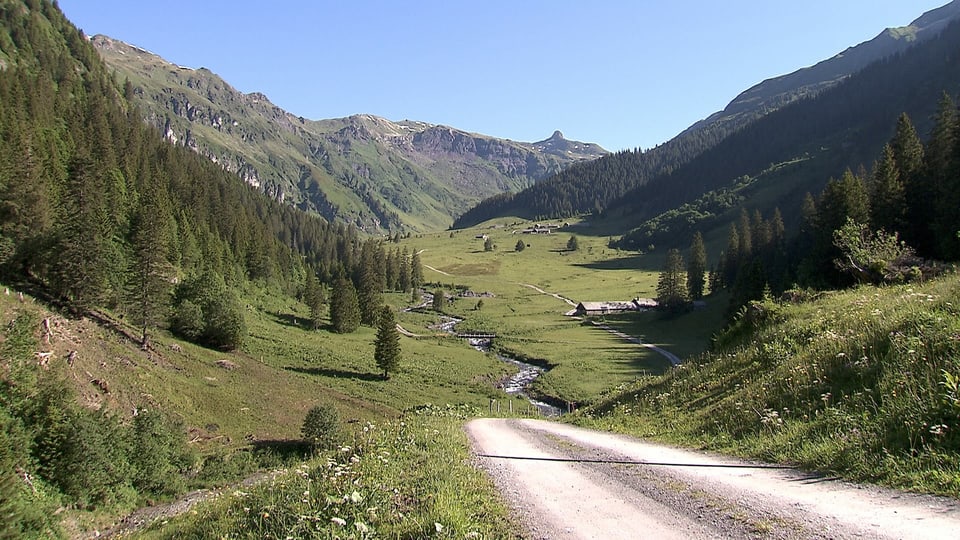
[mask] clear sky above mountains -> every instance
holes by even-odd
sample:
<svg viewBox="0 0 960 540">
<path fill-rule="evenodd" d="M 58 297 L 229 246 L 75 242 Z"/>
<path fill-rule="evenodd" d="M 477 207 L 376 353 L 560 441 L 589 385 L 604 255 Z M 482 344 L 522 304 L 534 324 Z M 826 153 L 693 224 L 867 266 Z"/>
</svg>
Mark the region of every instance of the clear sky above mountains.
<svg viewBox="0 0 960 540">
<path fill-rule="evenodd" d="M 88 35 L 103 34 L 139 46 L 182 66 L 209 68 L 243 92 L 264 92 L 278 107 L 314 120 L 367 112 L 393 120 L 419 120 L 528 143 L 547 138 L 558 128 L 567 138 L 598 143 L 610 150 L 655 146 L 724 106 L 740 92 L 761 81 L 808 66 L 876 36 L 886 27 L 905 26 L 928 10 L 947 4 L 947 0 L 734 0 L 722 1 L 599 0 L 595 2 L 559 0 L 489 0 L 485 2 L 358 0 L 291 0 L 272 2 L 237 0 L 58 0 L 67 17 Z"/>
</svg>

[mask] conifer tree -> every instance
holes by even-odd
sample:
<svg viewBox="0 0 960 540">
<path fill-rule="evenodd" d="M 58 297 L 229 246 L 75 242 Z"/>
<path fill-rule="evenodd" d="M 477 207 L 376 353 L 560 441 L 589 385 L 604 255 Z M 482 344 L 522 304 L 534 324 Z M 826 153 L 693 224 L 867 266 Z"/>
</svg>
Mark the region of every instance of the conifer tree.
<svg viewBox="0 0 960 540">
<path fill-rule="evenodd" d="M 515 251 L 517 252 L 521 252 L 525 249 L 526 245 L 524 241 L 520 238 L 515 245 Z"/>
<path fill-rule="evenodd" d="M 445 296 L 443 290 L 438 288 L 434 292 L 433 294 L 432 309 L 438 313 L 442 313 L 443 309 Z"/>
<path fill-rule="evenodd" d="M 897 166 L 903 176 L 902 180 L 905 184 L 909 184 L 915 180 L 916 176 L 921 170 L 923 163 L 924 149 L 919 137 L 908 115 L 904 112 L 898 119 L 896 130 L 891 146 Z"/>
<path fill-rule="evenodd" d="M 410 292 L 411 284 L 411 274 L 410 257 L 407 248 L 404 247 L 399 260 L 398 280 L 399 284 L 399 290 L 402 292 Z"/>
<path fill-rule="evenodd" d="M 132 281 L 129 289 L 132 302 L 132 312 L 134 321 L 141 329 L 141 346 L 145 351 L 149 346 L 148 330 L 165 318 L 166 310 L 169 305 L 172 287 L 171 279 L 174 274 L 174 268 L 168 258 L 172 241 L 170 205 L 165 191 L 155 178 L 142 179 L 144 185 L 133 225 L 134 231 L 132 239 L 133 257 Z"/>
<path fill-rule="evenodd" d="M 76 313 L 81 313 L 97 305 L 104 294 L 107 282 L 107 269 L 106 262 L 110 236 L 104 204 L 102 185 L 97 182 L 94 162 L 89 157 L 77 155 L 71 166 L 61 222 L 58 233 L 57 259 L 54 271 L 55 283 L 58 292 Z"/>
<path fill-rule="evenodd" d="M 738 229 L 735 223 L 731 223 L 728 238 L 727 247 L 723 254 L 723 264 L 717 267 L 722 274 L 722 281 L 725 286 L 732 285 L 735 281 L 740 264 L 739 260 L 740 258 L 739 252 L 740 242 Z"/>
<path fill-rule="evenodd" d="M 739 243 L 737 251 L 738 255 L 738 264 L 741 265 L 745 264 L 753 253 L 753 245 L 754 241 L 752 233 L 750 218 L 746 208 L 741 208 L 741 210 L 737 228 Z"/>
<path fill-rule="evenodd" d="M 361 256 L 357 281 L 357 293 L 361 317 L 361 324 L 372 327 L 376 326 L 379 315 L 379 307 L 383 304 L 382 293 L 386 285 L 385 278 L 385 268 L 384 253 L 381 242 L 370 240 L 363 244 L 361 251 Z"/>
<path fill-rule="evenodd" d="M 359 304 L 361 324 L 372 327 L 376 325 L 379 314 L 379 308 L 383 303 L 382 292 L 375 268 L 366 266 L 361 273 L 361 279 L 357 294 Z"/>
<path fill-rule="evenodd" d="M 400 256 L 399 249 L 397 248 L 389 251 L 386 258 L 385 275 L 385 290 L 399 290 Z"/>
<path fill-rule="evenodd" d="M 769 222 L 763 219 L 762 214 L 759 209 L 755 209 L 751 217 L 751 231 L 754 253 L 761 253 L 768 248 L 772 240 L 772 233 Z"/>
<path fill-rule="evenodd" d="M 958 244 L 955 212 L 960 206 L 960 179 L 953 173 L 957 172 L 955 161 L 959 156 L 954 153 L 957 142 L 957 112 L 955 103 L 948 94 L 944 93 L 940 101 L 933 129 L 924 154 L 925 164 L 923 176 L 926 183 L 920 187 L 923 193 L 911 194 L 911 222 L 915 224 L 919 222 L 929 225 L 927 234 L 916 240 L 915 246 L 920 253 L 932 253 L 941 258 L 952 258 L 956 255 L 955 248 Z"/>
<path fill-rule="evenodd" d="M 681 309 L 687 304 L 689 298 L 684 273 L 684 262 L 679 250 L 672 249 L 668 251 L 663 271 L 660 274 L 657 286 L 658 303 L 664 310 L 673 311 Z"/>
<path fill-rule="evenodd" d="M 400 335 L 393 310 L 388 306 L 381 306 L 377 335 L 375 343 L 375 360 L 378 367 L 382 372 L 384 381 L 389 379 L 391 373 L 396 372 L 401 361 Z"/>
<path fill-rule="evenodd" d="M 323 306 L 326 302 L 326 299 L 323 287 L 316 275 L 312 270 L 308 269 L 305 280 L 304 295 L 303 294 L 304 301 L 310 310 L 310 315 L 311 325 L 314 330 L 318 329 L 322 322 L 323 310 Z"/>
<path fill-rule="evenodd" d="M 833 241 L 833 233 L 844 225 L 849 218 L 858 223 L 868 223 L 870 218 L 869 201 L 866 187 L 862 179 L 856 176 L 848 168 L 839 180 L 831 179 L 821 194 L 816 209 L 814 243 L 808 257 L 807 278 L 814 280 L 813 286 L 837 285 L 839 275 L 832 261 L 840 255 Z"/>
<path fill-rule="evenodd" d="M 413 289 L 419 289 L 424 283 L 423 267 L 420 256 L 420 251 L 415 250 L 411 256 L 410 275 L 410 284 Z"/>
<path fill-rule="evenodd" d="M 774 244 L 782 244 L 785 239 L 785 227 L 780 208 L 775 206 L 773 215 L 770 220 L 770 224 L 769 226 L 771 235 L 771 239 Z"/>
<path fill-rule="evenodd" d="M 335 282 L 331 292 L 330 311 L 331 321 L 334 331 L 338 333 L 351 333 L 357 330 L 360 324 L 360 311 L 356 291 L 352 283 L 349 279 L 342 277 Z"/>
<path fill-rule="evenodd" d="M 689 252 L 689 258 L 687 266 L 687 287 L 691 300 L 700 300 L 704 295 L 704 289 L 707 266 L 707 259 L 705 247 L 701 233 L 698 231 L 694 235 Z"/>
<path fill-rule="evenodd" d="M 870 206 L 871 224 L 874 230 L 882 229 L 888 232 L 896 232 L 903 233 L 906 225 L 906 207 L 904 186 L 901 179 L 900 171 L 895 160 L 893 148 L 888 143 L 882 150 L 880 159 L 874 165 L 870 190 Z"/>
</svg>

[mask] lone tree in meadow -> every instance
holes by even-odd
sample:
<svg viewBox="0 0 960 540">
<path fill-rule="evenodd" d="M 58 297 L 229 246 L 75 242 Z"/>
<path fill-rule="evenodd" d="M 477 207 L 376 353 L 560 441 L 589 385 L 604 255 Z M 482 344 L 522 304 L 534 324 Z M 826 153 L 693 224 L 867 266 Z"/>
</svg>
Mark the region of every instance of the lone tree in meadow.
<svg viewBox="0 0 960 540">
<path fill-rule="evenodd" d="M 383 373 L 383 379 L 388 380 L 391 373 L 397 371 L 401 360 L 400 337 L 393 309 L 384 305 L 381 309 L 375 347 L 375 359 L 377 366 Z"/>
<path fill-rule="evenodd" d="M 579 243 L 577 237 L 573 234 L 568 240 L 565 248 L 569 251 L 577 251 L 579 247 Z"/>
<path fill-rule="evenodd" d="M 484 251 L 488 252 L 493 251 L 493 250 L 495 246 L 493 241 L 491 237 L 486 237 L 484 243 Z"/>
<path fill-rule="evenodd" d="M 521 252 L 525 249 L 526 245 L 522 239 L 518 240 L 515 246 L 515 251 L 517 252 Z"/>
</svg>

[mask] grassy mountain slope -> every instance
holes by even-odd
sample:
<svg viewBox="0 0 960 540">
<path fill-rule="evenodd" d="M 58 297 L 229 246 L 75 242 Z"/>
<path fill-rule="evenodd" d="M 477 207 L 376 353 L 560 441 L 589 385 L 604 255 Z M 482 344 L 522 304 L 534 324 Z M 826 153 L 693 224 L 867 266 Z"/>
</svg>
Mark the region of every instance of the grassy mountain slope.
<svg viewBox="0 0 960 540">
<path fill-rule="evenodd" d="M 848 477 L 955 496 L 960 495 L 960 354 L 957 337 L 960 318 L 960 277 L 952 275 L 919 286 L 858 289 L 827 294 L 806 302 L 781 304 L 768 302 L 750 305 L 735 325 L 719 336 L 714 350 L 661 377 L 647 377 L 606 397 L 602 403 L 580 416 L 587 423 L 779 462 L 796 463 L 813 470 L 830 471 Z"/>
<path fill-rule="evenodd" d="M 519 193 L 495 196 L 468 211 L 455 222 L 455 227 L 465 227 L 499 216 L 518 216 L 530 218 L 564 217 L 591 212 L 598 214 L 612 210 L 614 220 L 624 220 L 615 226 L 629 229 L 665 211 L 698 198 L 714 188 L 732 183 L 737 177 L 757 175 L 772 164 L 794 160 L 809 151 L 820 165 L 816 172 L 808 166 L 813 191 L 831 174 L 838 174 L 848 164 L 870 163 L 899 112 L 908 112 L 921 128 L 941 91 L 956 92 L 951 50 L 935 44 L 950 22 L 960 15 L 960 4 L 954 3 L 926 14 L 907 27 L 886 31 L 875 39 L 817 65 L 760 84 L 741 94 L 725 109 L 700 122 L 664 144 L 645 151 L 620 152 L 570 169 Z M 874 79 L 875 86 L 866 85 L 866 78 L 851 84 L 852 75 L 874 62 L 901 62 L 900 78 Z M 905 55 L 931 69 L 926 73 L 912 72 L 902 59 Z M 847 87 L 828 104 L 810 105 L 828 92 L 843 86 Z M 768 117 L 800 103 L 807 105 L 773 121 Z M 826 147 L 830 156 L 820 156 L 820 147 Z M 911 48 L 923 48 L 924 54 L 910 53 Z M 889 109 L 896 109 L 893 115 L 880 119 Z M 883 108 L 872 112 L 864 103 Z M 750 138 L 742 133 L 754 128 Z M 941 65 L 929 65 L 938 57 Z"/>
<path fill-rule="evenodd" d="M 327 218 L 353 223 L 371 232 L 447 228 L 453 217 L 483 198 L 506 191 L 522 189 L 578 161 L 596 158 L 607 152 L 595 145 L 564 140 L 558 132 L 544 142 L 522 143 L 463 132 L 453 128 L 412 121 L 395 122 L 369 115 L 318 121 L 307 120 L 276 107 L 262 93 L 242 94 L 209 70 L 175 66 L 146 51 L 100 35 L 91 40 L 111 69 L 131 83 L 130 98 L 137 103 L 148 121 L 164 130 L 167 138 L 203 154 L 275 198 L 318 213 Z"/>
</svg>

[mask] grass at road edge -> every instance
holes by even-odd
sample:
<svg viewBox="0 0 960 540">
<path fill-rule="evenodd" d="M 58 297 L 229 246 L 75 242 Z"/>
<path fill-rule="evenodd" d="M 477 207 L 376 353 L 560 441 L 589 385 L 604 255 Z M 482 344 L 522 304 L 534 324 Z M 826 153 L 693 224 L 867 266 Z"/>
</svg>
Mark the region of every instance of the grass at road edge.
<svg viewBox="0 0 960 540">
<path fill-rule="evenodd" d="M 462 406 L 423 406 L 407 412 L 400 420 L 366 424 L 358 432 L 353 443 L 315 458 L 279 477 L 276 481 L 246 490 L 236 490 L 168 523 L 158 523 L 142 533 L 142 538 L 160 539 L 190 537 L 215 538 L 362 538 L 382 537 L 403 538 L 517 538 L 517 528 L 491 482 L 470 463 L 469 447 L 462 423 L 479 413 L 476 409 Z"/>
</svg>

